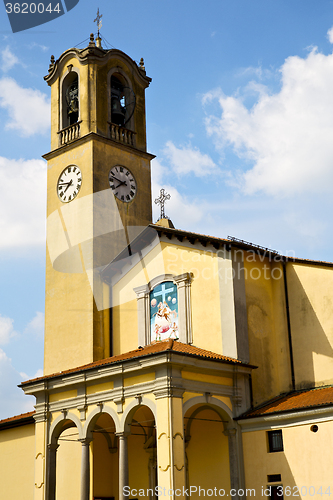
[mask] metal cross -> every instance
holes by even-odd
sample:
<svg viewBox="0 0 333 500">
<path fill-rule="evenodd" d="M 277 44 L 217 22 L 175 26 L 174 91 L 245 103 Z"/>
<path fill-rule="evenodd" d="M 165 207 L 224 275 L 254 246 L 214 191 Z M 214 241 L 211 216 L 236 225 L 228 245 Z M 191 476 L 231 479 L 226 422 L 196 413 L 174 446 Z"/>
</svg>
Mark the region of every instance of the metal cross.
<svg viewBox="0 0 333 500">
<path fill-rule="evenodd" d="M 99 7 L 97 10 L 97 15 L 95 20 L 93 21 L 97 23 L 98 33 L 98 38 L 99 36 L 99 30 L 101 29 L 102 25 L 101 19 L 103 15 L 101 14 L 100 16 L 99 11 Z"/>
<path fill-rule="evenodd" d="M 170 194 L 167 194 L 163 188 L 160 190 L 160 194 L 159 198 L 155 199 L 155 204 L 160 204 L 161 210 L 161 214 L 160 219 L 168 218 L 165 214 L 164 208 L 165 204 L 165 202 L 171 198 Z"/>
</svg>

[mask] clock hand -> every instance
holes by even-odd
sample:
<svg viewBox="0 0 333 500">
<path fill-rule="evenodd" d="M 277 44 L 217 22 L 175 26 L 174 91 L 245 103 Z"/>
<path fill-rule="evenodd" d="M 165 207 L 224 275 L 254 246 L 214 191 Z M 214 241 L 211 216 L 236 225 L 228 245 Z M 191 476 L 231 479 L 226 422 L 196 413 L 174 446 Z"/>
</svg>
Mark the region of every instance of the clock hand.
<svg viewBox="0 0 333 500">
<path fill-rule="evenodd" d="M 118 181 L 119 182 L 124 182 L 126 181 L 122 181 L 118 178 L 112 175 L 112 178 Z"/>
<path fill-rule="evenodd" d="M 66 192 L 69 187 L 73 184 L 73 180 L 71 178 L 71 180 L 68 184 L 67 182 L 68 185 L 64 191 L 64 194 Z"/>
<path fill-rule="evenodd" d="M 119 182 L 121 183 L 116 186 L 115 187 L 116 190 L 119 186 L 123 185 L 127 186 L 127 183 L 125 181 L 121 181 L 123 182 Z"/>
</svg>

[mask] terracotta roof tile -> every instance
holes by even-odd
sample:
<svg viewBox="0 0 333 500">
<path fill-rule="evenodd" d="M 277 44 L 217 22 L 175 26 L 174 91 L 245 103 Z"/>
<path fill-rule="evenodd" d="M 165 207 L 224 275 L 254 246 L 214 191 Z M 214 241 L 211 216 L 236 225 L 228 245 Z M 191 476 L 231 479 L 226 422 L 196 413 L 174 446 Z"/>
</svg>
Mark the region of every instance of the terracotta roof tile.
<svg viewBox="0 0 333 500">
<path fill-rule="evenodd" d="M 30 383 L 49 379 L 73 373 L 81 372 L 85 370 L 91 369 L 122 362 L 128 360 L 147 356 L 169 351 L 180 353 L 186 355 L 208 359 L 218 360 L 226 363 L 250 367 L 251 368 L 256 368 L 253 366 L 242 362 L 236 359 L 228 357 L 206 350 L 194 346 L 169 339 L 164 341 L 153 343 L 147 346 L 125 353 L 91 363 L 82 366 L 56 373 L 22 382 L 22 386 Z"/>
<path fill-rule="evenodd" d="M 8 426 L 13 423 L 17 423 L 24 420 L 29 419 L 35 414 L 35 411 L 30 411 L 32 412 L 29 412 L 18 415 L 8 418 L 1 420 L 0 421 L 0 427 L 5 426 L 8 424 Z"/>
<path fill-rule="evenodd" d="M 242 415 L 240 418 L 250 418 L 272 414 L 292 411 L 300 409 L 333 405 L 333 386 L 328 387 L 292 392 L 284 396 L 280 396 Z"/>
</svg>

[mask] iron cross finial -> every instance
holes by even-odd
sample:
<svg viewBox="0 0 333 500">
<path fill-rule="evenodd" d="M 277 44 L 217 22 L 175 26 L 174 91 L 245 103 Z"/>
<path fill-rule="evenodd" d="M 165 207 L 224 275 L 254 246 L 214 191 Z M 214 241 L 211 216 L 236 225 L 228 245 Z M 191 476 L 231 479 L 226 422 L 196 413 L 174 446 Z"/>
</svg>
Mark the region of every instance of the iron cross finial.
<svg viewBox="0 0 333 500">
<path fill-rule="evenodd" d="M 155 199 L 155 204 L 160 204 L 161 212 L 160 220 L 161 219 L 168 218 L 165 214 L 165 209 L 164 211 L 165 203 L 165 202 L 171 198 L 170 194 L 166 193 L 164 189 L 163 188 L 160 190 L 160 194 L 159 198 Z"/>
<path fill-rule="evenodd" d="M 102 24 L 101 19 L 103 15 L 99 13 L 99 7 L 97 10 L 97 15 L 95 20 L 93 21 L 97 23 L 98 33 L 98 38 L 99 36 L 99 32 L 102 26 Z"/>
</svg>

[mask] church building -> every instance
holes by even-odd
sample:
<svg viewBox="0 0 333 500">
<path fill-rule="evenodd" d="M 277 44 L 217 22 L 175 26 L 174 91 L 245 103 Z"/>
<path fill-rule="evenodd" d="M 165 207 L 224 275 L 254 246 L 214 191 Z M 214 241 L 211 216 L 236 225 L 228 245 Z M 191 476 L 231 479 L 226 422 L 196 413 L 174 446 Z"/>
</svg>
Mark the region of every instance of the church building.
<svg viewBox="0 0 333 500">
<path fill-rule="evenodd" d="M 331 450 L 333 446 L 333 264 L 292 258 L 242 240 L 212 237 L 177 229 L 166 216 L 152 223 L 151 166 L 152 155 L 146 149 L 145 93 L 151 83 L 142 60 L 138 63 L 118 49 L 105 50 L 98 32 L 84 49 L 70 48 L 56 60 L 52 55 L 46 81 L 51 88 L 51 151 L 43 156 L 47 161 L 47 237 L 44 376 L 23 382 L 20 389 L 36 398 L 35 411 L 0 421 L 0 500 L 121 500 L 200 497 L 268 498 L 305 497 L 328 498 L 333 492 Z M 159 201 L 164 205 L 164 190 Z"/>
</svg>

